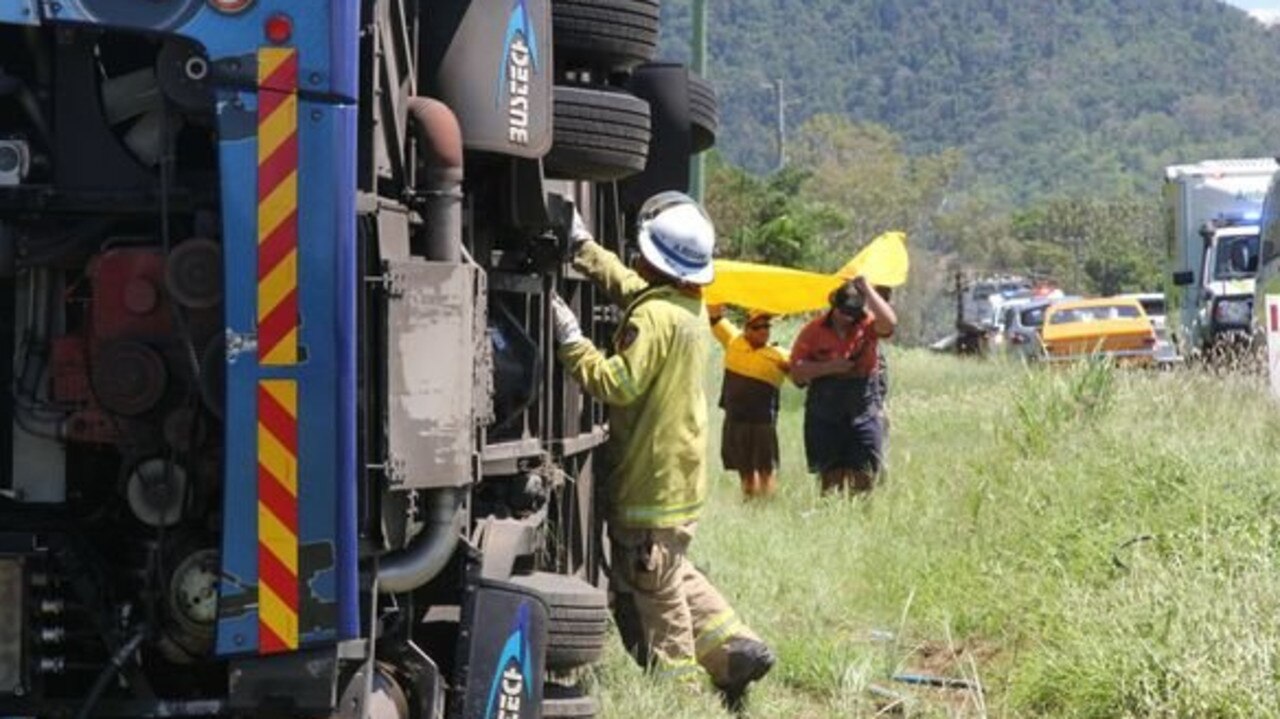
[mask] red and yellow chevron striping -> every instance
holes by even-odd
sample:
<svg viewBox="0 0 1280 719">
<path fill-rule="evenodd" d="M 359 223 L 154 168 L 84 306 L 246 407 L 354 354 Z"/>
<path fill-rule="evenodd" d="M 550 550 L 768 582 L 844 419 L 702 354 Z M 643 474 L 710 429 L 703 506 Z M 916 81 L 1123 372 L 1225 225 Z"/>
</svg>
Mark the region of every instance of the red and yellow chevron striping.
<svg viewBox="0 0 1280 719">
<path fill-rule="evenodd" d="M 258 284 L 257 310 L 259 363 L 263 365 L 293 365 L 298 361 L 298 158 L 298 52 L 290 48 L 260 48 L 258 55 Z"/>
<path fill-rule="evenodd" d="M 297 409 L 298 405 L 297 383 L 292 380 L 261 380 L 258 387 L 258 508 L 259 640 L 259 652 L 265 654 L 296 650 L 299 642 L 298 511 Z"/>
</svg>

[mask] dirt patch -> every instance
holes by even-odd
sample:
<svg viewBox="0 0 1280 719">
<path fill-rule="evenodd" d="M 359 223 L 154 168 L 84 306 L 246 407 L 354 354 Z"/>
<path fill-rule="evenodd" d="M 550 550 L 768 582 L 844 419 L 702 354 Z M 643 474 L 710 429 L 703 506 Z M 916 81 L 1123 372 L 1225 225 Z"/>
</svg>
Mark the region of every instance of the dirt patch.
<svg viewBox="0 0 1280 719">
<path fill-rule="evenodd" d="M 881 687 L 905 699 L 894 701 L 883 695 L 876 697 L 877 706 L 882 712 L 914 714 L 925 707 L 933 707 L 951 717 L 981 716 L 987 713 L 984 692 L 977 688 L 985 683 L 984 668 L 991 665 L 1003 649 L 994 642 L 977 638 L 971 638 L 959 643 L 925 640 L 910 648 L 895 676 L 918 680 L 911 682 L 893 680 L 879 683 Z"/>
<path fill-rule="evenodd" d="M 929 640 L 924 641 L 914 646 L 904 661 L 901 673 L 915 674 L 972 680 L 975 666 L 981 678 L 981 669 L 989 664 L 1001 653 L 1001 647 L 994 642 L 977 638 L 970 638 L 958 644 L 953 644 Z"/>
</svg>

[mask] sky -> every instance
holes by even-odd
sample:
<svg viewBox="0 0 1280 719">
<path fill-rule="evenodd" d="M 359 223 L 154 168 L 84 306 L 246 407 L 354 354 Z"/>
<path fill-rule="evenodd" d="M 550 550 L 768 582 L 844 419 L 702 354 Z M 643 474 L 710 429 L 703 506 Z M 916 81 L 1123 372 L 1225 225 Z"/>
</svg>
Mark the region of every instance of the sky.
<svg viewBox="0 0 1280 719">
<path fill-rule="evenodd" d="M 1270 25 L 1280 25 L 1280 0 L 1221 0 L 1227 4 L 1236 6 L 1249 12 L 1263 22 Z"/>
</svg>

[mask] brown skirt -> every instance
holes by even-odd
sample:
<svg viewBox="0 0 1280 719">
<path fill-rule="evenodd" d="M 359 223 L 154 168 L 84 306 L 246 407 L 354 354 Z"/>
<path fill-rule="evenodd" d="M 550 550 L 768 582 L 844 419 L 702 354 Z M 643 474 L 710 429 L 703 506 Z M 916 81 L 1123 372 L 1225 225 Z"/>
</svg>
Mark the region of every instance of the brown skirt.
<svg viewBox="0 0 1280 719">
<path fill-rule="evenodd" d="M 779 447 L 776 426 L 770 423 L 756 423 L 736 421 L 726 418 L 723 427 L 721 453 L 725 470 L 744 472 L 772 472 L 779 466 Z"/>
</svg>

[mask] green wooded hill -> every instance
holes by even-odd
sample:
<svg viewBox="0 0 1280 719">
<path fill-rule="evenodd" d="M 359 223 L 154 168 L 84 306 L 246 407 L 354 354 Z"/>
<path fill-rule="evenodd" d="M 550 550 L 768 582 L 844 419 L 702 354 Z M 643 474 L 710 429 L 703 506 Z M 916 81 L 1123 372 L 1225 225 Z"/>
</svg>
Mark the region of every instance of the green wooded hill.
<svg viewBox="0 0 1280 719">
<path fill-rule="evenodd" d="M 722 129 L 719 148 L 734 163 L 760 173 L 776 164 L 774 78 L 784 81 L 788 128 L 796 128 L 815 113 L 833 113 L 886 126 L 905 140 L 907 153 L 932 153 L 959 147 L 966 157 L 958 180 L 1018 205 L 1049 195 L 1155 194 L 1162 165 L 1211 157 L 1265 155 L 1280 152 L 1280 31 L 1268 30 L 1241 11 L 1214 0 L 711 0 L 709 4 L 709 71 L 721 95 Z M 690 0 L 664 0 L 663 58 L 689 59 Z"/>
</svg>

